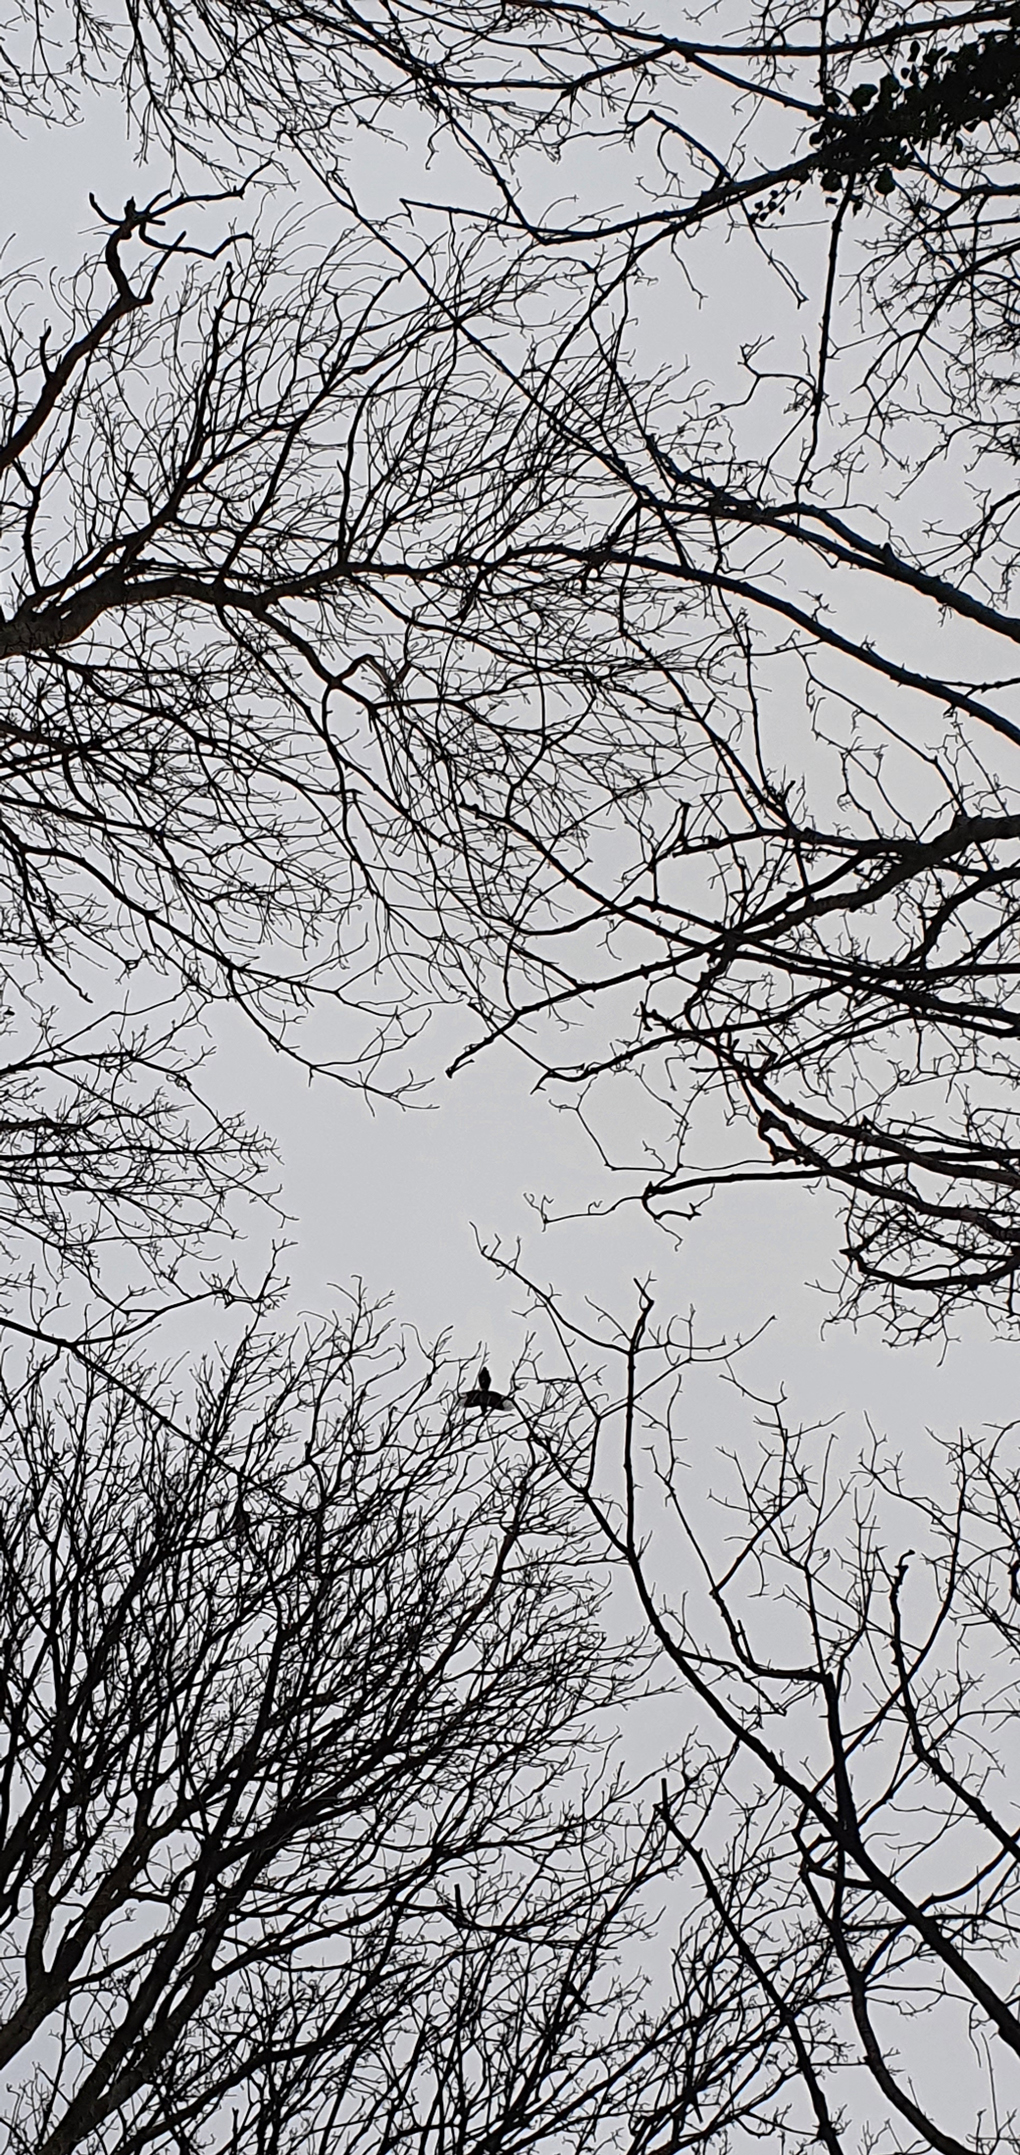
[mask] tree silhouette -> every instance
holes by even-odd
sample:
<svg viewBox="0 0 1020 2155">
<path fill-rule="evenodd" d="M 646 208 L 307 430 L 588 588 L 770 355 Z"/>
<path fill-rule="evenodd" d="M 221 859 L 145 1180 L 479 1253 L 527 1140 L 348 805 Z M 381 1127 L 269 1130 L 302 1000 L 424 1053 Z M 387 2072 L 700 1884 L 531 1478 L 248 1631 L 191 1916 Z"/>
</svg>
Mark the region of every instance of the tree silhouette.
<svg viewBox="0 0 1020 2155">
<path fill-rule="evenodd" d="M 564 1495 L 541 1458 L 476 1431 L 466 1444 L 428 1404 L 440 1366 L 407 1366 L 371 1310 L 353 1307 L 350 1318 L 290 1345 L 257 1328 L 200 1377 L 192 1410 L 128 1364 L 56 1379 L 41 1363 L 3 1393 L 3 1498 L 0 1519 L 0 1926 L 5 2149 L 139 2148 L 395 2145 L 423 2133 L 440 2147 L 585 2143 L 626 2107 L 628 2027 L 637 2027 L 612 1965 L 664 1855 L 586 1745 L 584 1727 L 624 1682 L 627 1665 L 602 1636 L 576 1534 L 565 1535 Z"/>
<path fill-rule="evenodd" d="M 542 42 L 478 9 L 360 18 L 251 4 L 224 72 L 203 64 L 238 18 L 210 3 L 198 11 L 134 10 L 105 45 L 88 6 L 75 10 L 81 82 L 118 80 L 140 124 L 237 166 L 245 123 L 305 114 L 343 235 L 296 265 L 247 208 L 160 196 L 106 214 L 99 260 L 65 291 L 60 335 L 17 277 L 10 288 L 5 522 L 12 554 L 0 647 L 9 694 L 3 859 L 27 1075 L 12 1092 L 8 1208 L 61 1263 L 88 1264 L 95 1208 L 182 1292 L 178 1220 L 213 1223 L 224 1192 L 250 1186 L 256 1156 L 238 1128 L 207 1119 L 216 1175 L 193 1163 L 173 1073 L 195 1082 L 190 1022 L 221 996 L 296 1054 L 295 1020 L 316 1001 L 364 1015 L 362 1037 L 314 1058 L 359 1082 L 386 1083 L 378 1058 L 450 995 L 584 1100 L 597 1073 L 629 1066 L 654 1097 L 644 1146 L 662 1165 L 624 1185 L 680 1223 L 713 1186 L 749 1175 L 826 1182 L 844 1201 L 847 1306 L 880 1305 L 895 1326 L 938 1326 L 975 1295 L 1010 1324 L 1018 1255 L 1014 1129 L 1012 679 L 1013 446 L 1010 162 L 1016 82 L 1014 10 L 960 8 L 919 27 L 907 9 L 734 24 L 712 43 L 584 8 L 544 8 Z M 794 422 L 760 423 L 769 380 L 746 339 L 743 400 L 641 379 L 626 320 L 659 256 L 722 233 L 776 270 L 775 300 L 805 271 L 783 205 L 808 199 L 828 228 L 815 252 L 816 348 L 787 378 Z M 390 99 L 445 125 L 473 160 L 475 200 L 436 233 L 406 220 L 372 231 L 328 163 L 344 112 L 384 118 Z M 516 144 L 568 154 L 593 126 L 604 145 L 672 143 L 653 197 L 556 221 L 523 203 Z M 63 1014 L 36 978 L 127 965 L 137 1001 L 88 1036 L 89 1107 Z M 8 88 L 31 103 L 75 95 L 59 46 L 37 46 Z M 37 1133 L 65 1123 L 81 1135 L 66 1192 Z M 98 1112 L 126 1166 L 112 1179 L 86 1134 Z M 134 1158 L 154 1196 L 143 1219 L 124 1197 Z M 951 468 L 960 515 L 946 527 L 934 474 Z M 555 1028 L 584 1008 L 584 1048 L 574 1057 Z M 149 1038 L 137 1009 L 167 1003 Z"/>
<path fill-rule="evenodd" d="M 100 252 L 40 307 L 31 276 L 11 272 L 3 347 L 9 396 L 0 467 L 7 560 L 0 635 L 2 685 L 0 883 L 8 1003 L 17 1041 L 1 1080 L 0 1212 L 10 1236 L 10 1292 L 26 1266 L 80 1271 L 90 1295 L 125 1308 L 120 1257 L 133 1251 L 135 1312 L 187 1293 L 240 1291 L 222 1265 L 210 1275 L 209 1233 L 229 1224 L 230 1195 L 255 1187 L 261 1150 L 240 1124 L 201 1104 L 199 1022 L 217 1002 L 234 1007 L 271 1044 L 346 1083 L 402 1089 L 381 1064 L 387 1049 L 406 1049 L 456 966 L 448 959 L 472 913 L 476 830 L 497 740 L 504 784 L 557 801 L 552 761 L 560 745 L 567 817 L 573 714 L 552 730 L 536 703 L 547 668 L 539 623 L 558 603 L 540 598 L 522 628 L 503 605 L 466 624 L 478 544 L 500 546 L 570 482 L 570 458 L 478 343 L 494 314 L 526 301 L 531 273 L 430 243 L 399 259 L 349 216 L 339 239 L 283 241 L 239 224 L 231 192 L 204 198 L 159 195 L 104 216 Z M 313 1052 L 301 1045 L 301 1020 L 317 1010 L 333 1018 Z M 511 738 L 498 715 L 509 696 L 524 700 Z M 508 840 L 497 879 L 514 886 L 516 848 Z"/>
<path fill-rule="evenodd" d="M 797 1427 L 783 1399 L 743 1390 L 734 1356 L 699 1346 L 687 1327 L 657 1328 L 647 1290 L 633 1321 L 578 1328 L 550 1292 L 532 1289 L 576 1398 L 588 1404 L 590 1440 L 570 1448 L 536 1416 L 531 1436 L 586 1511 L 631 1588 L 672 1714 L 663 1713 L 663 1767 L 653 1813 L 687 1884 L 668 1938 L 679 2010 L 648 2051 L 638 2144 L 652 2148 L 724 2145 L 735 2126 L 786 2149 L 819 2145 L 838 2155 L 860 2146 L 905 2144 L 968 2155 L 1012 2145 L 1020 2038 L 1015 1976 L 1020 1900 L 1020 1848 L 1015 1827 L 1017 1606 L 1013 1584 L 1020 1519 L 1015 1427 L 929 1443 L 923 1473 L 912 1478 L 899 1447 L 871 1432 L 862 1446 L 849 1428 Z M 744 1398 L 747 1422 L 732 1451 L 716 1450 L 705 1466 L 705 1427 L 689 1395 L 698 1364 L 715 1359 Z M 716 2071 L 697 2078 L 709 2000 Z M 673 1757 L 665 1747 L 674 1727 L 686 1735 Z"/>
<path fill-rule="evenodd" d="M 686 1375 L 692 1355 L 638 1325 L 598 1346 L 623 1358 L 615 1399 L 593 1384 L 561 1323 L 573 1401 L 494 1431 L 492 1378 L 479 1371 L 471 1428 L 428 1405 L 440 1371 L 366 1405 L 372 1326 L 287 1348 L 252 1331 L 187 1413 L 126 1353 L 123 1333 L 192 1295 L 243 1296 L 208 1253 L 261 1166 L 257 1142 L 201 1100 L 199 1021 L 221 1003 L 306 1065 L 373 1087 L 442 995 L 475 1014 L 465 1057 L 510 1038 L 590 1124 L 621 1189 L 683 1227 L 713 1187 L 759 1177 L 824 1184 L 843 1200 L 846 1305 L 878 1304 L 899 1332 L 938 1328 L 976 1299 L 1013 1325 L 1018 1264 L 1016 642 L 1016 9 L 766 8 L 685 24 L 579 6 L 353 10 L 246 0 L 103 11 L 75 0 L 58 23 L 13 21 L 0 89 L 8 114 L 71 118 L 91 88 L 118 89 L 143 146 L 204 161 L 209 185 L 93 204 L 100 234 L 78 273 L 46 293 L 16 269 L 5 284 L 0 905 L 9 1054 L 0 1088 L 3 1325 L 47 1338 L 47 1296 L 89 1300 L 62 1394 L 47 1362 L 4 1380 L 6 1504 L 0 1517 L 0 1853 L 11 2149 L 433 2146 L 442 2153 L 603 2145 L 667 2155 L 734 2135 L 848 2146 L 846 2073 L 869 2083 L 885 2145 L 977 2154 L 1013 2145 L 1017 1840 L 1010 1796 L 1018 1516 L 1011 1443 L 965 1439 L 919 1494 L 879 1449 L 833 1468 L 776 1405 L 761 1455 L 704 1470 L 734 1543 L 688 1502 L 676 1426 L 650 1386 Z M 633 1586 L 654 1665 L 681 1700 L 678 1741 L 629 1808 L 579 1770 L 580 1725 L 634 1681 L 590 1614 L 604 1554 Z M 458 198 L 369 217 L 344 176 L 351 122 L 387 131 L 398 115 L 461 162 Z M 717 379 L 642 360 L 651 279 L 717 282 L 722 262 L 734 310 Z M 652 1884 L 677 1946 L 665 2005 L 616 1972 Z M 329 226 L 274 225 L 252 165 L 311 170 Z M 629 1073 L 644 1090 L 633 1159 L 618 1159 L 599 1129 L 602 1080 Z M 989 2063 L 966 2126 L 930 2068 L 966 2034 Z M 662 1562 L 642 1449 L 683 1551 Z M 938 2041 L 916 2057 L 902 2035 L 923 2012 Z"/>
</svg>

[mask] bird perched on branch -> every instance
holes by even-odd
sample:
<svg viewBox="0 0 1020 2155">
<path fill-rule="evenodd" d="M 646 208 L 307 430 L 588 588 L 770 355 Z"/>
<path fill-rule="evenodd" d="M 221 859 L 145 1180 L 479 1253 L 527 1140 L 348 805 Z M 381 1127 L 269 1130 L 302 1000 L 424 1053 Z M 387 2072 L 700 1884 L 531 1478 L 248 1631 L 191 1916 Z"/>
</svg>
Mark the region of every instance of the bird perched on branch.
<svg viewBox="0 0 1020 2155">
<path fill-rule="evenodd" d="M 476 1406 L 483 1415 L 493 1411 L 506 1410 L 512 1403 L 511 1395 L 504 1395 L 492 1389 L 491 1371 L 483 1364 L 479 1369 L 476 1387 L 459 1395 L 461 1403 L 468 1407 Z"/>
</svg>

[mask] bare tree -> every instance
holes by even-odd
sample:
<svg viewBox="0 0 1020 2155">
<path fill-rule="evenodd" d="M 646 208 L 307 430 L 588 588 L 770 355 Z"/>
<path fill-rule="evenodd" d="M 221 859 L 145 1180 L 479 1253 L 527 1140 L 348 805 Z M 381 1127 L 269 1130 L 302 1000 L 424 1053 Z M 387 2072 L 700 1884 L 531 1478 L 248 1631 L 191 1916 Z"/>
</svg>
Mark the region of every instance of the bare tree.
<svg viewBox="0 0 1020 2155">
<path fill-rule="evenodd" d="M 559 846 L 515 814 L 511 828 L 535 855 L 531 905 L 491 922 L 504 970 L 476 995 L 486 1035 L 513 1036 L 599 1126 L 595 1081 L 630 1068 L 652 1100 L 633 1159 L 610 1156 L 648 1207 L 682 1225 L 714 1186 L 763 1177 L 826 1183 L 844 1199 L 847 1306 L 881 1306 L 895 1328 L 937 1327 L 974 1297 L 1012 1324 L 1018 1258 L 1015 974 L 1018 709 L 1014 698 L 1015 314 L 1012 279 L 1018 63 L 1015 11 L 952 9 L 924 23 L 897 7 L 720 20 L 716 42 L 593 10 L 552 8 L 548 74 L 514 77 L 563 157 L 593 137 L 649 156 L 639 199 L 554 220 L 531 209 L 534 167 L 488 166 L 500 199 L 494 223 L 589 271 L 576 336 L 601 343 L 606 373 L 597 405 L 535 391 L 590 475 L 588 525 L 513 551 L 518 578 L 579 579 L 592 621 L 617 630 L 621 665 L 600 691 L 615 707 L 616 760 Z M 727 241 L 725 378 L 700 383 L 672 365 L 641 382 L 642 279 L 716 294 L 722 235 Z M 734 266 L 746 268 L 755 312 L 744 322 Z M 508 575 L 504 559 L 478 570 L 479 589 Z M 799 321 L 809 301 L 817 323 L 806 349 Z M 578 1013 L 575 1053 L 561 1030 Z"/>
<path fill-rule="evenodd" d="M 642 1923 L 642 1887 L 672 1860 L 604 1765 L 603 1713 L 639 1676 L 634 1656 L 610 1648 L 600 1625 L 600 1561 L 572 1502 L 533 1445 L 468 1423 L 436 1358 L 409 1361 L 373 1311 L 355 1305 L 348 1319 L 289 1345 L 252 1328 L 231 1355 L 201 1375 L 193 1410 L 123 1359 L 62 1374 L 40 1363 L 5 1384 L 0 1579 L 0 1901 L 4 2145 L 12 2150 L 385 2147 L 482 2148 L 586 2144 L 626 2116 L 628 2047 L 638 2025 L 616 1962 Z"/>
<path fill-rule="evenodd" d="M 10 398 L 1 461 L 8 578 L 0 631 L 3 693 L 0 861 L 7 996 L 16 1033 L 4 1086 L 6 1217 L 101 1292 L 99 1221 L 177 1293 L 190 1256 L 235 1189 L 251 1188 L 259 1153 L 236 1123 L 195 1113 L 194 1022 L 218 1000 L 234 1004 L 275 1045 L 354 1083 L 377 1083 L 379 1056 L 415 1036 L 463 943 L 477 951 L 476 915 L 487 883 L 515 895 L 530 866 L 508 829 L 496 855 L 475 845 L 478 800 L 495 782 L 554 833 L 577 813 L 571 771 L 591 756 L 586 665 L 562 635 L 562 594 L 535 587 L 524 607 L 473 608 L 474 563 L 577 493 L 576 461 L 520 391 L 535 334 L 523 320 L 542 283 L 537 267 L 439 237 L 379 246 L 353 217 L 340 240 L 222 228 L 230 200 L 159 197 L 108 218 L 99 258 L 43 298 L 28 275 L 9 279 L 4 353 Z M 488 358 L 485 331 L 518 313 L 515 379 Z M 325 1042 L 302 1050 L 297 1021 L 323 1007 L 335 1014 Z M 185 235 L 205 214 L 219 232 Z"/>
<path fill-rule="evenodd" d="M 848 1285 L 908 1328 L 980 1297 L 1009 1322 L 1020 1252 L 1015 1088 L 1016 795 L 1012 578 L 1016 12 L 999 7 L 760 14 L 705 41 L 582 7 L 353 14 L 208 5 L 131 11 L 121 29 L 72 9 L 82 79 L 121 79 L 143 126 L 230 168 L 249 122 L 308 152 L 348 219 L 340 243 L 268 242 L 253 213 L 167 194 L 104 216 L 105 238 L 46 338 L 27 283 L 12 285 L 7 350 L 2 858 L 10 990 L 36 1030 L 8 1073 L 7 1219 L 98 1288 L 93 1221 L 169 1280 L 258 1160 L 239 1129 L 174 1106 L 196 1015 L 222 997 L 295 1053 L 294 1018 L 324 1001 L 366 1021 L 345 1067 L 363 1082 L 439 987 L 589 1105 L 601 1076 L 629 1068 L 645 1083 L 658 1159 L 643 1201 L 681 1219 L 717 1183 L 763 1174 L 825 1182 L 846 1194 Z M 878 1446 L 848 1472 L 775 1410 L 761 1457 L 734 1461 L 721 1549 L 685 1499 L 676 1421 L 644 1384 L 676 1351 L 649 1338 L 647 1309 L 621 1351 L 622 1490 L 606 1495 L 595 1449 L 612 1417 L 574 1356 L 575 1419 L 551 1409 L 465 1436 L 415 1394 L 367 1422 L 350 1343 L 328 1338 L 291 1362 L 249 1341 L 186 1429 L 104 1350 L 57 1404 L 39 1375 L 7 1389 L 11 1490 L 4 1528 L 9 2050 L 25 2073 L 7 2125 L 13 2147 L 430 2142 L 466 2149 L 614 2136 L 650 2155 L 744 2131 L 841 2150 L 866 2076 L 865 2133 L 951 2155 L 1014 2145 L 1016 1823 L 1009 1795 L 1020 1516 L 1010 1446 L 961 1445 L 920 1496 Z M 611 1697 L 618 1670 L 583 1617 L 593 1553 L 581 1517 L 629 1572 L 651 1640 L 697 1727 L 665 1767 L 656 1809 L 629 1847 L 611 1803 L 551 1800 L 584 1710 Z M 815 315 L 809 350 L 762 353 L 760 315 L 736 333 L 740 385 L 643 378 L 631 331 L 658 254 L 695 278 L 724 231 Z M 415 102 L 451 131 L 490 190 L 460 217 L 370 229 L 331 170 L 339 123 Z M 528 139 L 568 160 L 590 137 L 657 157 L 656 195 L 571 217 L 536 208 Z M 680 1902 L 671 2004 L 627 2022 L 597 1987 L 652 1875 Z M 131 992 L 77 1047 L 63 981 L 114 963 Z M 12 95 L 59 100 L 73 85 L 43 41 Z M 938 2058 L 966 2033 L 987 2077 L 946 2090 Z M 658 1445 L 657 1510 L 642 1510 L 641 1432 Z M 658 1559 L 663 1514 L 683 1538 L 683 1563 Z M 910 2047 L 922 2008 L 938 2049 Z M 584 1011 L 575 1051 L 554 1029 Z"/>
<path fill-rule="evenodd" d="M 74 289 L 58 358 L 36 357 L 40 322 L 12 323 L 8 516 L 21 535 L 4 653 L 16 698 L 43 697 L 45 740 L 88 723 L 86 802 L 60 887 L 42 872 L 64 783 L 25 790 L 10 835 L 14 935 L 50 952 L 74 916 L 79 947 L 144 953 L 199 1003 L 226 992 L 280 1041 L 292 1010 L 318 990 L 386 1016 L 386 968 L 404 1021 L 451 991 L 583 1097 L 600 1071 L 629 1066 L 651 1093 L 643 1200 L 680 1223 L 717 1183 L 761 1174 L 826 1182 L 845 1197 L 847 1299 L 879 1302 L 896 1325 L 935 1324 L 976 1295 L 1009 1322 L 1020 1244 L 1012 1116 L 1016 716 L 1010 716 L 1012 450 L 1009 177 L 1017 72 L 1012 11 L 952 8 L 920 28 L 908 10 L 723 20 L 715 42 L 581 7 L 524 15 L 396 9 L 377 19 L 250 5 L 241 42 L 212 2 L 199 10 L 141 10 L 106 31 L 84 4 L 68 14 L 79 81 L 118 79 L 141 124 L 225 158 L 245 114 L 311 157 L 350 221 L 340 252 L 300 271 L 240 237 L 211 264 L 188 257 L 165 198 L 111 219 L 99 287 Z M 776 301 L 816 294 L 815 348 L 760 355 L 760 325 L 734 325 L 744 396 L 670 375 L 643 387 L 627 323 L 660 256 L 695 280 L 721 234 L 770 269 Z M 367 232 L 328 165 L 345 113 L 385 125 L 390 103 L 419 103 L 469 155 L 487 190 L 458 224 Z M 640 202 L 558 221 L 535 209 L 535 146 L 578 155 L 594 134 L 605 149 L 656 147 Z M 97 752 L 112 706 L 131 713 L 127 817 L 109 815 L 123 773 Z M 19 71 L 26 97 L 71 94 L 60 39 Z M 172 817 L 154 860 L 140 771 Z M 252 1171 L 220 1132 L 221 1187 Z M 573 1055 L 555 1028 L 583 1007 L 586 1031 Z M 783 223 L 792 202 L 817 219 L 810 240 Z"/>
<path fill-rule="evenodd" d="M 1020 1845 L 1016 1811 L 1020 1487 L 1015 1430 L 935 1444 L 918 1478 L 888 1441 L 792 1425 L 784 1404 L 744 1392 L 748 1426 L 731 1453 L 717 1449 L 706 1467 L 704 1417 L 688 1395 L 699 1353 L 683 1328 L 656 1332 L 647 1293 L 632 1327 L 574 1327 L 549 1295 L 538 1297 L 554 1328 L 566 1383 L 592 1407 L 591 1448 L 568 1457 L 534 1420 L 531 1435 L 585 1508 L 632 1585 L 652 1645 L 676 1684 L 675 1725 L 686 1741 L 664 1764 L 655 1817 L 687 1876 L 672 1938 L 678 2009 L 650 2056 L 639 2115 L 642 2144 L 660 2150 L 729 2142 L 734 2126 L 780 2147 L 935 2149 L 946 2155 L 1016 2147 L 1019 2058 Z M 716 2074 L 692 2077 L 708 2018 L 713 2031 Z M 592 1345 L 615 1372 L 610 1389 L 591 1372 Z M 720 2069 L 727 2034 L 732 2045 L 732 2074 Z"/>
</svg>

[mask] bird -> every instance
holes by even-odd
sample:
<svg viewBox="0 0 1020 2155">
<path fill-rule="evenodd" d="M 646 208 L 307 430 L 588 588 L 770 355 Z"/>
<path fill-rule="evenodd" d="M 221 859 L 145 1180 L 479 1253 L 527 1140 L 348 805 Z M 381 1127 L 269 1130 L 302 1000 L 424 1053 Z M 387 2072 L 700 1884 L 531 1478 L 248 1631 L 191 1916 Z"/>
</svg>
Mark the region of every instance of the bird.
<svg viewBox="0 0 1020 2155">
<path fill-rule="evenodd" d="M 493 1390 L 491 1374 L 488 1368 L 484 1364 L 479 1368 L 476 1386 L 460 1395 L 461 1403 L 468 1407 L 475 1406 L 484 1415 L 490 1412 L 506 1410 L 511 1404 L 511 1395 L 505 1395 Z"/>
</svg>

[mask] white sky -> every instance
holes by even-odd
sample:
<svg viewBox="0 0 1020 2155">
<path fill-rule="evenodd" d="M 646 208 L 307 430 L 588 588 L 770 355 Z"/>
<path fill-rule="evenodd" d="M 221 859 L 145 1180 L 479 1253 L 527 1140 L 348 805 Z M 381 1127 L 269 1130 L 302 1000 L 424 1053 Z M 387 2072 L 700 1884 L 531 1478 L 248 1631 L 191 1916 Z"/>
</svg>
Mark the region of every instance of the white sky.
<svg viewBox="0 0 1020 2155">
<path fill-rule="evenodd" d="M 932 1344 L 889 1350 L 874 1327 L 821 1329 L 836 1242 L 832 1208 L 823 1195 L 758 1187 L 717 1197 L 687 1233 L 681 1250 L 632 1207 L 600 1221 L 578 1221 L 542 1232 L 524 1194 L 548 1195 L 559 1210 L 579 1210 L 608 1194 L 593 1152 L 576 1123 L 533 1094 L 530 1068 L 508 1049 L 490 1053 L 449 1082 L 440 1074 L 466 1033 L 461 1013 L 439 1014 L 422 1044 L 424 1064 L 436 1072 L 430 1111 L 402 1112 L 320 1078 L 312 1084 L 231 1017 L 217 1017 L 218 1052 L 210 1087 L 222 1107 L 241 1111 L 270 1133 L 281 1154 L 283 1200 L 293 1219 L 289 1266 L 293 1311 L 329 1308 L 333 1292 L 360 1276 L 373 1296 L 392 1295 L 394 1318 L 430 1337 L 449 1330 L 453 1354 L 468 1360 L 485 1351 L 499 1386 L 524 1340 L 521 1300 L 481 1258 L 476 1237 L 521 1243 L 525 1268 L 556 1283 L 580 1314 L 587 1298 L 624 1315 L 632 1305 L 634 1277 L 654 1277 L 659 1314 L 694 1309 L 701 1339 L 734 1339 L 769 1325 L 742 1365 L 745 1380 L 763 1393 L 785 1386 L 794 1420 L 836 1417 L 854 1446 L 869 1420 L 920 1463 L 924 1430 L 1006 1422 L 1016 1410 L 1016 1346 L 994 1339 L 976 1315 L 944 1352 Z M 87 128 L 0 141 L 3 228 L 14 234 L 6 262 L 70 263 L 78 258 L 80 233 L 95 230 L 88 191 L 113 210 L 140 185 L 113 108 Z M 662 353 L 697 331 L 702 358 L 728 349 L 730 265 L 726 259 L 707 308 L 663 280 L 647 298 L 648 339 Z M 693 1390 L 690 1460 L 710 1478 L 717 1445 L 754 1441 L 748 1410 L 727 1387 L 699 1382 Z M 406 162 L 368 143 L 352 158 L 351 179 L 376 189 L 394 176 L 405 186 Z"/>
<path fill-rule="evenodd" d="M 632 1302 L 634 1277 L 653 1275 L 660 1312 L 694 1307 L 701 1336 L 735 1338 L 774 1320 L 746 1363 L 747 1379 L 764 1389 L 784 1382 L 795 1415 L 842 1415 L 844 1428 L 858 1434 L 865 1413 L 908 1446 L 926 1427 L 1006 1421 L 1014 1410 L 1014 1348 L 993 1339 L 977 1316 L 946 1351 L 927 1345 L 890 1351 L 873 1328 L 820 1330 L 828 1302 L 815 1283 L 832 1288 L 835 1227 L 825 1196 L 759 1188 L 714 1199 L 679 1250 L 635 1209 L 542 1232 L 523 1193 L 547 1194 L 561 1210 L 581 1209 L 608 1194 L 593 1153 L 575 1122 L 532 1094 L 532 1073 L 510 1050 L 489 1053 L 449 1083 L 440 1073 L 466 1031 L 457 1013 L 439 1014 L 423 1044 L 425 1064 L 436 1072 L 432 1112 L 402 1112 L 320 1079 L 312 1084 L 232 1019 L 217 1019 L 218 1055 L 211 1085 L 221 1106 L 242 1111 L 271 1134 L 282 1156 L 283 1200 L 293 1217 L 289 1261 L 294 1309 L 328 1308 L 332 1289 L 360 1275 L 373 1295 L 393 1294 L 395 1317 L 429 1336 L 449 1329 L 453 1353 L 470 1359 L 482 1347 L 492 1359 L 497 1382 L 523 1341 L 520 1302 L 479 1255 L 475 1236 L 522 1241 L 524 1263 L 542 1280 L 554 1280 L 580 1311 L 586 1297 L 624 1313 Z M 0 140 L 0 225 L 12 235 L 6 262 L 69 265 L 80 257 L 81 235 L 96 230 L 89 189 L 111 210 L 141 188 L 115 105 L 86 126 Z M 731 263 L 723 257 L 719 284 L 705 309 L 664 277 L 647 297 L 648 335 L 660 354 L 697 331 L 701 359 L 727 350 Z M 408 189 L 413 157 L 361 140 L 351 158 L 350 178 L 377 196 L 384 184 Z M 726 1427 L 737 1437 L 743 1418 L 731 1395 L 720 1394 L 712 1441 Z M 431 171 L 427 191 L 440 194 L 442 174 Z"/>
</svg>

